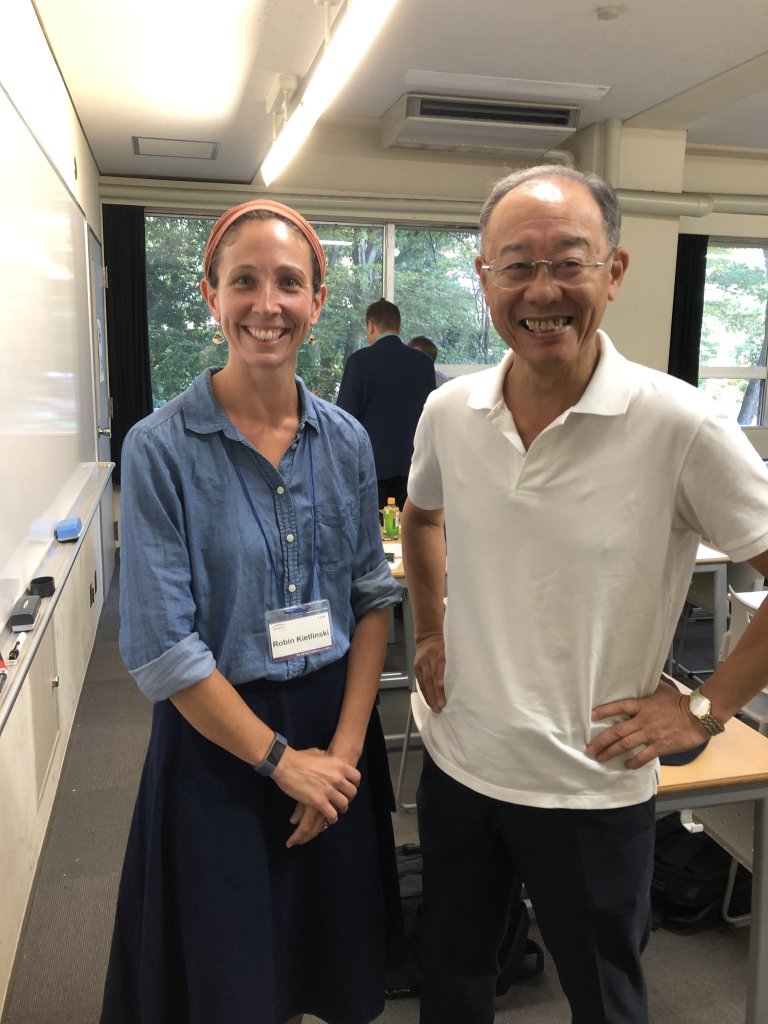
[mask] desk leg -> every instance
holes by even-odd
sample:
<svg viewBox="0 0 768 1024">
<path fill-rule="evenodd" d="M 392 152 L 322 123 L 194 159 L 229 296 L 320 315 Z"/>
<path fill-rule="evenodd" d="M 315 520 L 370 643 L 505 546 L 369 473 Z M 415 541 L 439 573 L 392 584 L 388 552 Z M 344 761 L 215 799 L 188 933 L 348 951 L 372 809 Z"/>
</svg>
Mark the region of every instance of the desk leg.
<svg viewBox="0 0 768 1024">
<path fill-rule="evenodd" d="M 768 854 L 768 789 L 765 789 L 762 800 L 756 800 L 754 806 L 755 814 L 752 877 L 752 896 L 746 1024 L 763 1024 L 768 1018 L 768 972 L 765 967 L 768 962 Z"/>
<path fill-rule="evenodd" d="M 728 601 L 727 590 L 727 567 L 725 563 L 719 563 L 715 568 L 713 575 L 713 594 L 714 602 L 713 625 L 714 655 L 713 666 L 717 670 L 722 642 L 727 626 Z"/>
</svg>

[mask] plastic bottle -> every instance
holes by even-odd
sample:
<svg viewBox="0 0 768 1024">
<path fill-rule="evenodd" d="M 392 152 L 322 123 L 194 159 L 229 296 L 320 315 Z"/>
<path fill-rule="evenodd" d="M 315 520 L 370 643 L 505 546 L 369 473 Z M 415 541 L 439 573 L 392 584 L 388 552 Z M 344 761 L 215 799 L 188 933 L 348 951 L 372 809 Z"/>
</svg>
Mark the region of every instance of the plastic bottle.
<svg viewBox="0 0 768 1024">
<path fill-rule="evenodd" d="M 390 539 L 398 539 L 400 535 L 400 508 L 396 505 L 394 497 L 387 498 L 387 504 L 383 510 L 383 529 L 385 538 Z"/>
</svg>

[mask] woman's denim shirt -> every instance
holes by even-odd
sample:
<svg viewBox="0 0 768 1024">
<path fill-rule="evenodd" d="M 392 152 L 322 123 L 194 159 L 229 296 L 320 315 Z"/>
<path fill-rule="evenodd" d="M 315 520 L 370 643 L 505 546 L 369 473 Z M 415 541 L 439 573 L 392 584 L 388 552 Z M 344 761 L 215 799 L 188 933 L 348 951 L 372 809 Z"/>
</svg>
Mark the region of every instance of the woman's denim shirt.
<svg viewBox="0 0 768 1024">
<path fill-rule="evenodd" d="M 143 692 L 157 702 L 206 678 L 216 667 L 234 685 L 259 678 L 286 679 L 305 674 L 339 659 L 347 652 L 356 621 L 370 611 L 398 603 L 401 593 L 384 556 L 379 527 L 374 461 L 367 433 L 350 415 L 311 394 L 300 379 L 296 379 L 301 408 L 299 429 L 276 470 L 231 423 L 214 396 L 209 368 L 187 390 L 129 430 L 122 449 L 120 654 Z M 270 660 L 264 613 L 277 607 L 298 605 L 311 598 L 330 601 L 334 644 L 327 650 L 278 662 Z M 258 523 L 234 466 L 238 466 L 264 532 Z M 310 594 L 314 534 L 317 567 Z"/>
</svg>

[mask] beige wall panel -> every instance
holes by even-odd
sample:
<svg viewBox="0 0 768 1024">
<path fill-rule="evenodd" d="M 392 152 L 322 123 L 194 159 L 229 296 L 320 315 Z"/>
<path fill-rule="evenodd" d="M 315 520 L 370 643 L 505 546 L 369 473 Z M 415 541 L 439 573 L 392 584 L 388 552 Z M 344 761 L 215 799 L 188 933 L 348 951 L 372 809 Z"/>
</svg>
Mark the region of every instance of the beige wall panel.
<svg viewBox="0 0 768 1024">
<path fill-rule="evenodd" d="M 709 194 L 716 193 L 746 195 L 768 195 L 768 153 L 748 155 L 740 152 L 730 153 L 728 151 L 699 153 L 695 151 L 687 153 L 685 164 L 684 185 L 685 191 Z"/>
<path fill-rule="evenodd" d="M 681 132 L 623 128 L 621 134 L 620 171 L 618 186 L 624 189 L 636 189 L 669 192 L 680 192 L 683 188 L 686 133 Z"/>
<path fill-rule="evenodd" d="M 620 351 L 631 360 L 663 371 L 667 369 L 678 229 L 678 220 L 670 218 L 626 216 L 623 220 L 622 241 L 630 256 L 630 265 L 617 298 L 607 309 L 603 325 Z"/>
<path fill-rule="evenodd" d="M 768 216 L 715 213 L 703 218 L 686 217 L 680 218 L 680 233 L 703 234 L 716 238 L 739 239 L 762 241 L 768 240 Z"/>
</svg>

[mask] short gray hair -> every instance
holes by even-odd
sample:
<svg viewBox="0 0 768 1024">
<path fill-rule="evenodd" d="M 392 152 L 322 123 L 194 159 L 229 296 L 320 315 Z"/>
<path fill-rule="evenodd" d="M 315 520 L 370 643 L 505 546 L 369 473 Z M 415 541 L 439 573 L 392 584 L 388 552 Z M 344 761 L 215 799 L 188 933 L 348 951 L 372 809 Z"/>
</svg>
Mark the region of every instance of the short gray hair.
<svg viewBox="0 0 768 1024">
<path fill-rule="evenodd" d="M 481 211 L 479 223 L 482 242 L 492 214 L 501 199 L 513 190 L 529 182 L 557 178 L 563 178 L 580 183 L 588 190 L 599 207 L 606 236 L 613 250 L 620 244 L 621 214 L 618 198 L 612 187 L 596 174 L 582 172 L 566 165 L 554 164 L 543 164 L 515 171 L 496 182 Z"/>
</svg>

